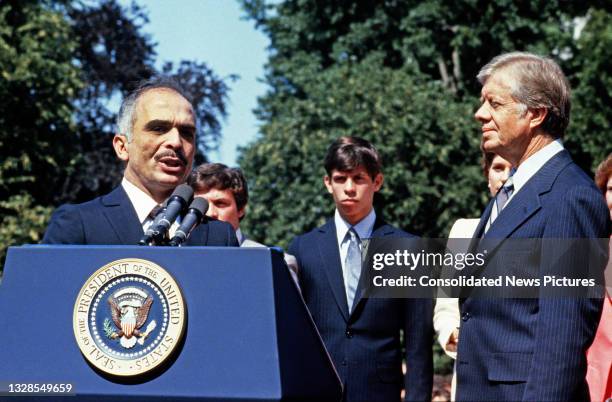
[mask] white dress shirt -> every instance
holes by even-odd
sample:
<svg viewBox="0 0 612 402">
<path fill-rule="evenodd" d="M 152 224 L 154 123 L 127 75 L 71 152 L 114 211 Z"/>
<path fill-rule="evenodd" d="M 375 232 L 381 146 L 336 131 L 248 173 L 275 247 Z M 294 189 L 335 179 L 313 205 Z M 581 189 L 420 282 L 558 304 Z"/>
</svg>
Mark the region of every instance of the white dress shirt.
<svg viewBox="0 0 612 402">
<path fill-rule="evenodd" d="M 236 235 L 238 242 L 238 243 L 241 247 L 246 239 L 246 236 L 242 233 L 240 228 L 239 227 L 236 231 Z"/>
<path fill-rule="evenodd" d="M 144 233 L 153 222 L 153 220 L 149 215 L 153 209 L 159 204 L 147 194 L 135 185 L 133 184 L 124 177 L 122 180 L 121 184 L 134 208 L 137 214 L 139 221 L 142 226 Z"/>
<path fill-rule="evenodd" d="M 150 215 L 152 210 L 158 206 L 161 206 L 156 201 L 143 191 L 124 177 L 121 183 L 136 212 L 143 229 L 143 234 L 150 227 L 154 220 Z M 176 220 L 173 222 L 168 231 L 169 238 L 172 238 L 179 226 L 183 216 L 178 216 Z M 165 204 L 166 200 L 161 204 Z"/>
<path fill-rule="evenodd" d="M 563 144 L 559 138 L 544 147 L 532 155 L 526 160 L 520 164 L 512 177 L 514 190 L 512 194 L 505 203 L 504 208 L 508 205 L 520 190 L 544 165 L 558 153 L 564 150 Z M 493 207 L 485 229 L 485 233 L 488 230 L 492 223 L 497 217 L 498 213 L 497 208 Z"/>
</svg>

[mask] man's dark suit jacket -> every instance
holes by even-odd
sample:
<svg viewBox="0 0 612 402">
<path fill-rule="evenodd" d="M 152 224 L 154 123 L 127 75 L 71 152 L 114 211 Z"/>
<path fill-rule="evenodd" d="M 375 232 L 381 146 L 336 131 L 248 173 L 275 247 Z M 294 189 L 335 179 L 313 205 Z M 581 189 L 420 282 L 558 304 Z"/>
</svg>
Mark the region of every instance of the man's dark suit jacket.
<svg viewBox="0 0 612 402">
<path fill-rule="evenodd" d="M 48 244 L 88 244 L 111 245 L 137 245 L 144 233 L 136 212 L 123 187 L 119 186 L 110 193 L 81 204 L 65 204 L 58 208 L 53 215 L 42 242 Z M 224 222 L 214 220 L 198 226 L 191 234 L 185 245 L 198 246 L 239 246 L 232 226 Z"/>
<path fill-rule="evenodd" d="M 489 299 L 477 298 L 472 295 L 460 301 L 462 319 L 458 346 L 457 369 L 457 401 L 588 401 L 589 395 L 585 380 L 586 366 L 585 352 L 593 340 L 603 303 L 598 299 L 561 297 L 532 299 Z M 475 235 L 482 238 L 481 244 L 491 239 L 500 246 L 512 244 L 506 239 L 549 239 L 607 238 L 610 230 L 609 214 L 601 194 L 590 179 L 571 159 L 567 151 L 561 151 L 548 161 L 515 195 L 483 236 L 484 229 L 494 202 L 485 209 Z M 555 263 L 547 264 L 560 251 L 550 248 L 545 240 L 541 243 L 535 240 L 532 247 L 513 254 L 510 259 L 499 250 L 489 250 L 483 275 L 516 269 L 534 272 L 541 278 L 545 275 L 559 275 L 565 268 L 564 260 L 555 259 Z M 603 270 L 607 249 L 598 249 L 585 256 L 585 268 L 589 257 L 596 256 Z"/>
<path fill-rule="evenodd" d="M 344 385 L 344 400 L 349 402 L 360 401 L 399 401 L 401 389 L 405 387 L 407 400 L 431 401 L 432 379 L 432 343 L 433 337 L 432 314 L 432 301 L 421 299 L 401 299 L 363 298 L 364 286 L 362 273 L 355 297 L 355 308 L 349 313 L 346 297 L 335 225 L 332 219 L 324 225 L 294 239 L 288 251 L 298 259 L 300 284 L 304 298 Z M 377 219 L 371 237 L 415 237 Z M 407 374 L 402 382 L 402 346 L 400 340 L 400 329 L 404 330 L 406 351 Z"/>
</svg>

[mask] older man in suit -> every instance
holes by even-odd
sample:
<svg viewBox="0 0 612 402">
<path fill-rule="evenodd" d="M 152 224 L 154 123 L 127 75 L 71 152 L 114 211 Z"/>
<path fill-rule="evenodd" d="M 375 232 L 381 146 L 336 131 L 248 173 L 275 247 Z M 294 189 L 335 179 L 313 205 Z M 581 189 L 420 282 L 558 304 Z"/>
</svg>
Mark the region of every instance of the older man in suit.
<svg viewBox="0 0 612 402">
<path fill-rule="evenodd" d="M 368 141 L 355 137 L 341 137 L 329 147 L 325 161 L 326 174 L 324 182 L 336 205 L 335 216 L 324 225 L 294 239 L 288 251 L 296 256 L 300 269 L 300 284 L 304 298 L 344 385 L 344 401 L 399 401 L 402 387 L 406 389 L 406 400 L 431 400 L 432 380 L 432 301 L 423 299 L 402 299 L 364 298 L 365 285 L 361 271 L 361 239 L 376 237 L 415 237 L 386 223 L 373 209 L 373 198 L 383 182 L 380 159 L 376 150 Z M 402 376 L 402 345 L 399 338 L 403 329 L 407 374 Z"/>
<path fill-rule="evenodd" d="M 143 83 L 123 100 L 118 117 L 118 132 L 113 139 L 113 146 L 117 155 L 125 164 L 124 176 L 121 185 L 108 194 L 82 204 L 61 206 L 54 214 L 43 239 L 43 243 L 86 244 L 115 244 L 136 245 L 153 221 L 154 213 L 171 194 L 175 187 L 184 182 L 191 169 L 196 145 L 196 122 L 193 108 L 184 91 L 175 81 L 162 76 Z M 238 246 L 232 227 L 223 222 L 213 221 L 195 228 L 187 244 L 195 245 Z"/>
<path fill-rule="evenodd" d="M 481 275 L 490 275 L 515 268 L 531 272 L 538 277 L 564 273 L 566 260 L 551 261 L 557 251 L 548 246 L 546 241 L 534 241 L 530 247 L 518 251 L 511 256 L 512 264 L 500 250 L 511 247 L 513 239 L 587 239 L 606 238 L 609 233 L 609 219 L 605 205 L 593 182 L 572 160 L 561 141 L 569 121 L 570 103 L 570 88 L 562 71 L 553 60 L 528 53 L 515 52 L 499 55 L 481 69 L 477 79 L 482 83 L 481 106 L 474 116 L 482 125 L 483 149 L 501 156 L 517 168 L 485 210 L 475 233 L 481 243 L 493 244 Z M 588 400 L 588 390 L 585 380 L 586 364 L 585 353 L 593 339 L 601 311 L 601 299 L 570 297 L 543 297 L 527 299 L 504 299 L 478 298 L 474 292 L 460 301 L 462 318 L 457 361 L 457 401 L 495 400 L 500 401 L 571 401 Z M 597 249 L 597 242 L 593 242 L 595 249 L 583 261 L 585 265 L 592 256 L 597 263 L 589 269 L 602 270 L 605 265 L 606 249 Z"/>
</svg>

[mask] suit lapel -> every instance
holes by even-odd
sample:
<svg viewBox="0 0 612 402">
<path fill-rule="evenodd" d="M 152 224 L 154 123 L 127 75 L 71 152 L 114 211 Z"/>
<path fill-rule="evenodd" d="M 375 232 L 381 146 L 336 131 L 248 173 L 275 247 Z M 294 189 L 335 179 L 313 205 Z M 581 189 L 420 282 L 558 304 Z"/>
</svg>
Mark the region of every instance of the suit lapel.
<svg viewBox="0 0 612 402">
<path fill-rule="evenodd" d="M 492 212 L 492 210 L 495 204 L 495 198 L 494 198 L 492 199 L 491 199 L 484 212 L 479 222 L 474 234 L 474 237 L 482 237 L 487 223 L 488 222 Z"/>
<path fill-rule="evenodd" d="M 354 300 L 352 309 L 350 315 L 352 317 L 356 316 L 363 307 L 367 299 L 366 294 L 367 286 L 365 282 L 368 275 L 364 275 L 363 270 L 362 269 Z M 371 238 L 379 238 L 394 234 L 394 228 L 386 224 L 381 218 L 377 217 L 371 236 Z"/>
<path fill-rule="evenodd" d="M 343 276 L 335 225 L 332 218 L 324 226 L 319 229 L 318 248 L 319 246 L 320 259 L 325 272 L 337 305 L 345 321 L 348 321 L 348 305 L 346 297 L 346 293 Z"/>
<path fill-rule="evenodd" d="M 118 186 L 115 190 L 103 197 L 101 201 L 104 207 L 103 213 L 119 240 L 120 244 L 131 245 L 137 245 L 144 233 L 135 210 L 132 204 L 122 186 Z"/>
<path fill-rule="evenodd" d="M 469 245 L 468 251 L 473 252 L 478 246 L 479 242 L 482 237 L 493 208 L 495 199 L 493 198 L 489 203 L 485 209 L 482 215 L 475 231 Z"/>
<path fill-rule="evenodd" d="M 563 150 L 552 158 L 534 175 L 527 182 L 512 199 L 497 217 L 484 236 L 485 239 L 504 239 L 508 238 L 522 225 L 541 208 L 541 203 L 540 199 L 541 195 L 549 192 L 555 180 L 563 168 L 571 163 L 571 159 L 567 151 Z M 493 249 L 487 250 L 491 252 L 503 242 L 493 243 Z"/>
<path fill-rule="evenodd" d="M 502 239 L 508 237 L 532 215 L 541 208 L 538 190 L 532 185 L 525 185 L 508 204 L 497 217 L 484 236 L 485 239 L 490 238 Z"/>
</svg>

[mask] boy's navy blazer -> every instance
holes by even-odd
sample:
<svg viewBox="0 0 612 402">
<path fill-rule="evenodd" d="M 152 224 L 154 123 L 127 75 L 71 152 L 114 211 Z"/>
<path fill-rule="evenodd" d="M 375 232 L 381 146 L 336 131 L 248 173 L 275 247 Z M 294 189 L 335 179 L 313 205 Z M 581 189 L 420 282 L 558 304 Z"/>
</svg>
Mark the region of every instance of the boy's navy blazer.
<svg viewBox="0 0 612 402">
<path fill-rule="evenodd" d="M 144 233 L 135 210 L 122 186 L 118 186 L 110 193 L 81 204 L 65 204 L 58 208 L 53 215 L 42 242 L 48 244 L 88 244 L 111 245 L 137 245 Z M 187 241 L 185 245 L 198 246 L 239 246 L 232 225 L 216 220 L 211 220 L 196 227 Z"/>
<path fill-rule="evenodd" d="M 401 388 L 406 387 L 406 400 L 431 401 L 433 374 L 432 351 L 433 329 L 432 321 L 433 303 L 428 299 L 401 299 L 365 298 L 363 278 L 367 276 L 362 273 L 355 297 L 354 308 L 349 314 L 334 220 L 330 219 L 326 224 L 294 239 L 287 251 L 298 259 L 300 284 L 303 296 L 335 365 L 344 386 L 344 401 L 399 401 Z M 371 237 L 416 237 L 377 219 Z M 400 330 L 404 330 L 405 354 L 407 365 L 407 376 L 402 376 L 402 345 L 400 341 Z"/>
<path fill-rule="evenodd" d="M 588 400 L 589 396 L 586 381 L 586 350 L 592 343 L 601 313 L 602 300 L 594 298 L 564 297 L 528 298 L 524 299 L 478 298 L 471 294 L 460 301 L 461 319 L 457 363 L 457 401 L 569 401 Z M 554 156 L 516 193 L 483 236 L 484 230 L 493 205 L 493 200 L 484 211 L 476 231 L 476 236 L 493 240 L 497 247 L 512 239 L 607 239 L 610 231 L 610 217 L 602 196 L 592 181 L 571 159 L 568 152 L 564 150 Z M 564 259 L 555 259 L 555 264 L 547 264 L 557 252 L 545 240 L 512 254 L 510 261 L 507 254 L 490 249 L 482 275 L 488 276 L 515 268 L 537 273 L 540 278 L 546 275 L 560 275 L 566 268 Z M 590 256 L 585 254 L 585 267 L 590 258 L 594 258 L 602 272 L 607 260 L 607 243 L 594 241 Z"/>
</svg>

